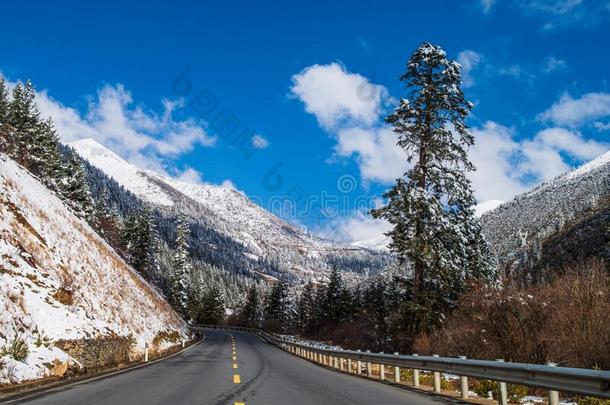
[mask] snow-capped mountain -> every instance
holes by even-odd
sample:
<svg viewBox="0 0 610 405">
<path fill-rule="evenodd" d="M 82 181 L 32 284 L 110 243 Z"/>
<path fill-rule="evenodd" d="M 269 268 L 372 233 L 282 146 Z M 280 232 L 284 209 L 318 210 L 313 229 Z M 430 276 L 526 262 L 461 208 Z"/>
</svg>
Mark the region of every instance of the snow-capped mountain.
<svg viewBox="0 0 610 405">
<path fill-rule="evenodd" d="M 591 256 L 610 258 L 610 150 L 604 154 L 582 166 L 524 193 L 484 214 L 481 219 L 486 237 L 497 253 L 503 269 L 508 271 L 523 270 L 519 273 L 525 280 L 541 281 L 545 279 L 545 270 L 554 268 L 559 271 L 563 266 Z"/>
<path fill-rule="evenodd" d="M 193 184 L 162 176 L 154 172 L 141 169 L 125 161 L 115 153 L 92 139 L 85 139 L 70 143 L 71 147 L 92 165 L 114 179 L 125 188 L 146 202 L 163 210 L 180 212 L 206 222 L 217 231 L 237 242 L 244 247 L 243 255 L 254 262 L 262 258 L 278 267 L 288 275 L 302 279 L 323 276 L 328 272 L 332 258 L 340 257 L 350 263 L 359 265 L 344 269 L 359 273 L 378 272 L 389 262 L 389 256 L 385 253 L 361 247 L 325 240 L 307 233 L 279 218 L 254 203 L 241 193 L 232 189 L 208 184 Z"/>
<path fill-rule="evenodd" d="M 83 220 L 78 217 L 53 193 L 27 171 L 4 155 L 0 154 L 0 347 L 10 344 L 16 338 L 24 339 L 31 353 L 23 363 L 4 356 L 0 360 L 15 373 L 10 377 L 3 374 L 0 366 L 0 383 L 7 379 L 16 380 L 40 378 L 50 371 L 43 363 L 51 363 L 54 359 L 65 361 L 70 357 L 58 348 L 35 344 L 41 335 L 52 340 L 75 340 L 117 335 L 134 338 L 134 352 L 140 351 L 160 333 L 172 331 L 185 331 L 185 324 L 158 292 L 124 262 L 114 250 Z"/>
</svg>

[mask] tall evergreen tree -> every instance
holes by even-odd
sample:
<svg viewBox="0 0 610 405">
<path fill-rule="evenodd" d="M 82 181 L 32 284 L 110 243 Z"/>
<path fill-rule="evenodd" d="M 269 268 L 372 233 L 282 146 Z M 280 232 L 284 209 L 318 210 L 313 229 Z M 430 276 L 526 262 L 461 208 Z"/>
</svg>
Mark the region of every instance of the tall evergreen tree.
<svg viewBox="0 0 610 405">
<path fill-rule="evenodd" d="M 56 191 L 60 191 L 60 185 L 65 174 L 62 169 L 61 155 L 59 137 L 55 129 L 51 117 L 38 123 L 38 127 L 35 132 L 32 146 L 33 164 L 33 171 L 40 176 L 48 187 Z M 86 199 L 87 209 L 91 208 L 92 199 Z M 83 174 L 83 179 L 86 180 L 82 166 L 82 162 L 80 162 L 81 170 Z"/>
<path fill-rule="evenodd" d="M 405 340 L 404 345 L 409 347 L 416 333 L 436 326 L 443 320 L 443 312 L 452 307 L 468 280 L 473 278 L 489 280 L 494 277 L 495 268 L 473 210 L 475 200 L 467 173 L 475 169 L 467 155 L 467 151 L 474 143 L 474 138 L 465 121 L 473 105 L 465 99 L 461 86 L 461 67 L 457 62 L 449 60 L 439 46 L 424 42 L 410 57 L 406 71 L 399 79 L 406 85 L 407 95 L 386 119 L 398 136 L 398 145 L 402 148 L 411 167 L 384 196 L 388 201 L 387 206 L 371 211 L 374 217 L 387 219 L 394 227 L 388 234 L 391 238 L 390 247 L 404 267 L 412 266 L 413 274 L 410 296 L 402 308 Z"/>
<path fill-rule="evenodd" d="M 461 88 L 460 65 L 456 62 L 448 60 L 444 51 L 439 47 L 425 42 L 413 54 L 408 62 L 407 69 L 400 79 L 406 86 L 408 93 L 407 98 L 401 99 L 397 108 L 385 119 L 399 136 L 398 144 L 405 152 L 407 161 L 413 166 L 384 196 L 389 200 L 387 205 L 371 212 L 374 217 L 387 219 L 395 227 L 388 234 L 391 238 L 391 248 L 397 255 L 401 263 L 412 263 L 414 272 L 412 293 L 413 303 L 420 303 L 424 295 L 432 290 L 446 298 L 454 298 L 468 277 L 491 277 L 494 269 L 492 261 L 488 257 L 484 257 L 486 250 L 480 227 L 474 215 L 473 206 L 475 202 L 470 182 L 465 174 L 475 169 L 467 156 L 467 149 L 474 144 L 474 138 L 465 123 L 472 106 L 465 98 Z"/>
<path fill-rule="evenodd" d="M 248 292 L 247 298 L 242 313 L 243 320 L 248 327 L 259 327 L 259 310 L 260 306 L 258 290 L 256 284 L 253 284 L 250 288 Z"/>
<path fill-rule="evenodd" d="M 29 168 L 31 162 L 29 158 L 31 157 L 30 149 L 33 146 L 37 131 L 39 130 L 40 114 L 34 100 L 35 96 L 35 90 L 32 82 L 28 80 L 25 84 L 18 82 L 13 90 L 12 99 L 9 106 L 8 122 L 15 131 L 15 146 L 13 158 L 27 168 Z"/>
<path fill-rule="evenodd" d="M 4 77 L 0 73 L 0 125 L 8 123 L 9 113 L 9 106 L 8 91 Z"/>
<path fill-rule="evenodd" d="M 212 324 L 216 325 L 220 324 L 224 321 L 225 315 L 224 296 L 218 285 L 214 284 L 204 295 L 201 312 L 197 321 L 202 324 Z"/>
<path fill-rule="evenodd" d="M 188 224 L 184 218 L 180 217 L 177 222 L 176 227 L 176 243 L 173 264 L 173 269 L 170 286 L 170 300 L 179 313 L 185 316 L 187 315 L 188 293 L 188 281 L 191 271 L 191 266 L 189 256 L 189 246 L 188 241 L 189 229 Z"/>
<path fill-rule="evenodd" d="M 63 198 L 71 207 L 76 213 L 91 223 L 94 219 L 94 205 L 89 188 L 82 162 L 79 156 L 71 149 L 64 158 L 62 170 L 63 171 L 60 186 L 60 193 Z"/>
<path fill-rule="evenodd" d="M 272 288 L 267 299 L 264 313 L 266 325 L 269 328 L 276 331 L 283 331 L 287 323 L 287 293 L 285 283 L 280 279 Z"/>
<path fill-rule="evenodd" d="M 316 311 L 315 307 L 314 290 L 314 285 L 310 280 L 304 287 L 297 304 L 297 328 L 302 335 L 306 336 L 314 332 Z"/>
<path fill-rule="evenodd" d="M 346 309 L 344 306 L 344 289 L 341 276 L 336 266 L 333 266 L 329 279 L 328 285 L 326 288 L 326 295 L 323 302 L 324 307 L 325 319 L 326 322 L 337 323 L 341 321 L 345 315 Z"/>
</svg>

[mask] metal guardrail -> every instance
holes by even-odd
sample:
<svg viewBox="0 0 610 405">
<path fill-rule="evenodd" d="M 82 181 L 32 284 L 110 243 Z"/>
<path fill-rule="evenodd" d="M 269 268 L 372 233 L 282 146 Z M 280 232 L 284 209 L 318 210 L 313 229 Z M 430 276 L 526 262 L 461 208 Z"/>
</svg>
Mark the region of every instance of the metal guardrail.
<svg viewBox="0 0 610 405">
<path fill-rule="evenodd" d="M 507 390 L 506 383 L 510 383 L 549 390 L 548 404 L 555 405 L 559 403 L 559 391 L 575 394 L 604 398 L 610 398 L 610 371 L 561 367 L 551 365 L 542 365 L 482 360 L 428 356 L 389 354 L 323 348 L 285 339 L 254 328 L 236 327 L 212 325 L 192 325 L 193 330 L 208 328 L 241 331 L 257 334 L 272 344 L 300 357 L 344 371 L 346 370 L 345 364 L 347 360 L 347 372 L 353 372 L 354 361 L 356 365 L 356 374 L 361 374 L 363 365 L 368 376 L 372 377 L 371 364 L 378 364 L 380 369 L 380 379 L 386 379 L 385 366 L 394 367 L 394 382 L 400 382 L 400 368 L 413 370 L 413 385 L 419 387 L 419 370 L 433 372 L 434 392 L 440 392 L 440 373 L 450 373 L 460 376 L 462 398 L 468 398 L 468 377 L 497 381 L 500 393 L 499 402 L 503 405 L 507 403 Z"/>
</svg>

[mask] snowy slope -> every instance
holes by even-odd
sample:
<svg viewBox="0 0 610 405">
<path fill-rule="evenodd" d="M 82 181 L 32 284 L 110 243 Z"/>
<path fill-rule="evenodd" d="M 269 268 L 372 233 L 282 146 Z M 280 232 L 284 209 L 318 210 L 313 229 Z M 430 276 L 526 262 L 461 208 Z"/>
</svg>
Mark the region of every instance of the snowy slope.
<svg viewBox="0 0 610 405">
<path fill-rule="evenodd" d="M 609 236 L 609 232 L 603 228 L 608 226 L 607 217 L 610 205 L 610 150 L 604 154 L 577 169 L 559 176 L 551 181 L 543 184 L 484 214 L 481 219 L 486 237 L 497 253 L 503 266 L 511 262 L 514 267 L 541 268 L 566 263 L 571 259 L 575 261 L 581 256 L 604 254 L 604 245 Z"/>
<path fill-rule="evenodd" d="M 118 256 L 95 232 L 88 224 L 74 215 L 58 198 L 15 162 L 0 154 L 0 347 L 10 342 L 18 335 L 26 340 L 32 351 L 26 363 L 15 364 L 21 371 L 21 378 L 39 378 L 47 371 L 37 359 L 66 358 L 58 349 L 47 350 L 33 346 L 37 331 L 54 340 L 87 338 L 111 334 L 123 336 L 133 335 L 136 341 L 135 351 L 139 351 L 160 332 L 175 330 L 185 333 L 185 325 L 165 300 Z M 70 300 L 62 299 L 58 293 L 69 294 Z M 5 357 L 4 361 L 13 361 Z"/>
<path fill-rule="evenodd" d="M 282 220 L 251 201 L 244 195 L 232 189 L 206 184 L 192 184 L 161 176 L 153 172 L 142 170 L 125 161 L 113 152 L 92 139 L 84 139 L 70 144 L 81 156 L 130 191 L 148 203 L 167 209 L 176 209 L 188 215 L 203 218 L 219 232 L 238 242 L 247 248 L 246 256 L 254 260 L 259 256 L 275 263 L 289 274 L 302 278 L 307 278 L 326 273 L 329 268 L 323 258 L 329 253 L 342 255 L 351 258 L 357 257 L 366 261 L 368 257 L 375 257 L 385 254 L 362 247 L 342 244 L 318 238 Z M 382 269 L 370 268 L 371 273 Z"/>
</svg>

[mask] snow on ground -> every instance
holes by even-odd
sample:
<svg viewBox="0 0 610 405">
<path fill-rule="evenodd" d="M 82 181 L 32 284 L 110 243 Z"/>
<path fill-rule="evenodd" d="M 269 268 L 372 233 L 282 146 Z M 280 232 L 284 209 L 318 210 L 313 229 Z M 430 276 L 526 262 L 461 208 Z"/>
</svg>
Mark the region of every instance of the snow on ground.
<svg viewBox="0 0 610 405">
<path fill-rule="evenodd" d="M 159 332 L 176 330 L 186 335 L 185 324 L 162 297 L 118 256 L 110 246 L 105 243 L 86 222 L 78 218 L 52 193 L 16 163 L 0 154 L 0 348 L 9 344 L 17 337 L 24 339 L 31 352 L 25 363 L 16 364 L 5 355 L 2 359 L 7 365 L 4 369 L 18 372 L 18 380 L 42 377 L 44 369 L 39 365 L 54 356 L 60 360 L 66 356 L 55 349 L 48 352 L 34 346 L 37 335 L 43 335 L 53 340 L 91 338 L 114 333 L 121 336 L 133 336 L 136 342 L 134 350 L 141 351 Z"/>
<path fill-rule="evenodd" d="M 115 153 L 96 142 L 95 140 L 88 138 L 68 144 L 75 149 L 81 156 L 87 160 L 94 166 L 103 171 L 124 187 L 139 196 L 152 203 L 164 206 L 173 206 L 173 201 L 160 187 L 149 180 L 143 171 L 125 161 Z M 155 176 L 151 171 L 147 174 Z"/>
</svg>

